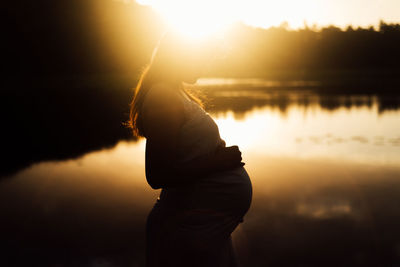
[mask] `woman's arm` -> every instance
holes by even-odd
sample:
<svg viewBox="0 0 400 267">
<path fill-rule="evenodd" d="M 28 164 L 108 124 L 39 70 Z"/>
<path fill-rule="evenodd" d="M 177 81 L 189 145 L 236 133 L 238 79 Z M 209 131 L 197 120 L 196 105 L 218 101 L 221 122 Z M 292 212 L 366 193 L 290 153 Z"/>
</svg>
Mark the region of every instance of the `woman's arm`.
<svg viewBox="0 0 400 267">
<path fill-rule="evenodd" d="M 146 146 L 146 178 L 151 187 L 155 189 L 182 185 L 193 182 L 210 173 L 221 170 L 228 169 L 238 166 L 244 166 L 241 162 L 241 154 L 237 146 L 227 148 L 223 145 L 212 154 L 191 161 L 184 164 L 177 164 L 177 147 L 180 129 L 184 122 L 184 112 L 183 105 L 175 89 L 165 88 L 153 88 L 152 96 L 148 99 L 143 111 L 143 123 L 147 139 Z"/>
</svg>

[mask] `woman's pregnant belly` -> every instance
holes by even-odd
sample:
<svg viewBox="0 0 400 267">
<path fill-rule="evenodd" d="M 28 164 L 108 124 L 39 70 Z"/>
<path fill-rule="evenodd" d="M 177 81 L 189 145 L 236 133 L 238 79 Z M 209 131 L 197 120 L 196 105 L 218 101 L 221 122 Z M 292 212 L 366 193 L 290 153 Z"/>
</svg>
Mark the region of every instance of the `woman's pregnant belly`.
<svg viewBox="0 0 400 267">
<path fill-rule="evenodd" d="M 231 170 L 220 172 L 210 175 L 198 182 L 192 196 L 193 204 L 198 208 L 211 209 L 222 212 L 243 216 L 248 210 L 250 206 L 252 198 L 252 185 L 248 174 L 242 166 Z"/>
<path fill-rule="evenodd" d="M 250 206 L 252 198 L 252 185 L 249 176 L 243 167 L 239 167 L 228 171 L 218 172 L 208 176 L 194 184 L 179 187 L 165 188 L 161 190 L 159 205 L 160 205 L 168 209 L 178 210 L 183 209 L 203 209 L 212 210 L 224 213 L 242 216 L 247 212 Z"/>
</svg>

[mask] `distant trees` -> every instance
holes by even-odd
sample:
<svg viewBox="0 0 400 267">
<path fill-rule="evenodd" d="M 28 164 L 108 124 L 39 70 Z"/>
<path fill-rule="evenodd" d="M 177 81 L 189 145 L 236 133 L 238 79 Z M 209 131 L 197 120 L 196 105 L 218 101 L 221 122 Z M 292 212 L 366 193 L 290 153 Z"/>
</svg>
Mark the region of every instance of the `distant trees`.
<svg viewBox="0 0 400 267">
<path fill-rule="evenodd" d="M 382 21 L 376 31 L 373 27 L 365 28 L 359 27 L 355 29 L 351 26 L 344 30 L 335 26 L 329 26 L 317 30 L 306 27 L 292 32 L 285 27 L 272 27 L 268 29 L 258 29 L 243 25 L 238 25 L 230 32 L 231 44 L 230 54 L 216 69 L 222 69 L 223 64 L 228 72 L 240 73 L 247 76 L 249 71 L 261 75 L 265 72 L 278 70 L 295 71 L 304 71 L 350 69 L 367 69 L 371 70 L 384 69 L 400 69 L 400 24 L 388 24 Z"/>
<path fill-rule="evenodd" d="M 140 69 L 149 59 L 151 51 L 162 31 L 162 24 L 158 16 L 147 7 L 140 6 L 136 4 L 125 5 L 121 2 L 92 0 L 83 1 L 79 0 L 60 1 L 39 0 L 29 2 L 7 1 L 2 10 L 2 17 L 6 39 L 3 55 L 3 63 L 10 73 L 39 75 L 105 73 L 132 73 Z M 272 71 L 296 72 L 338 69 L 371 69 L 376 70 L 400 68 L 400 24 L 389 24 L 381 21 L 377 30 L 372 27 L 364 28 L 350 26 L 346 29 L 330 26 L 319 29 L 305 25 L 304 29 L 292 30 L 284 23 L 279 27 L 272 27 L 268 29 L 255 28 L 238 23 L 227 33 L 227 45 L 224 57 L 216 63 L 210 75 L 239 76 L 261 76 Z"/>
</svg>

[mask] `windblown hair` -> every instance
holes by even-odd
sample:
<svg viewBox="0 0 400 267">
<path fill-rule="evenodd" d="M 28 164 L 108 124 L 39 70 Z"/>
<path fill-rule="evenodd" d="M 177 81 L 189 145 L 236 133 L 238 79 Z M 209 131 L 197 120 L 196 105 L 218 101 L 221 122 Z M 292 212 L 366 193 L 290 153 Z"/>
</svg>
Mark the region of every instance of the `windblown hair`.
<svg viewBox="0 0 400 267">
<path fill-rule="evenodd" d="M 172 84 L 176 84 L 177 90 L 181 90 L 188 95 L 191 100 L 196 102 L 202 106 L 201 100 L 184 88 L 182 81 L 178 77 L 182 77 L 179 72 L 183 70 L 181 63 L 187 59 L 186 54 L 185 54 L 178 50 L 183 47 L 176 47 L 176 40 L 171 41 L 171 37 L 165 34 L 161 39 L 153 52 L 150 62 L 146 65 L 141 74 L 134 91 L 133 98 L 130 104 L 130 112 L 129 119 L 126 124 L 131 129 L 134 136 L 137 137 L 146 137 L 143 127 L 142 114 L 142 107 L 146 95 L 153 85 L 159 82 L 169 81 Z"/>
</svg>

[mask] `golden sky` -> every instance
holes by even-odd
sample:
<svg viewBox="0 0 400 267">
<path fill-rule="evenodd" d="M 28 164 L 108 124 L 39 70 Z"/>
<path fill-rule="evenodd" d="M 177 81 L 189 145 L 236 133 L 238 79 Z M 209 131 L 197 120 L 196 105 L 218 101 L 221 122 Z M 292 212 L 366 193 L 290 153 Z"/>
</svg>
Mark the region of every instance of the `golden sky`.
<svg viewBox="0 0 400 267">
<path fill-rule="evenodd" d="M 184 32 L 197 32 L 215 30 L 233 21 L 241 21 L 252 26 L 263 27 L 278 26 L 284 21 L 288 21 L 290 28 L 294 29 L 303 27 L 305 22 L 310 26 L 314 24 L 321 26 L 333 24 L 343 28 L 349 25 L 366 27 L 370 25 L 377 26 L 381 19 L 387 22 L 400 22 L 400 0 L 288 0 L 277 0 L 273 1 L 265 0 L 150 0 L 135 0 L 140 4 L 149 5 L 155 8 L 174 27 L 179 28 Z"/>
</svg>

